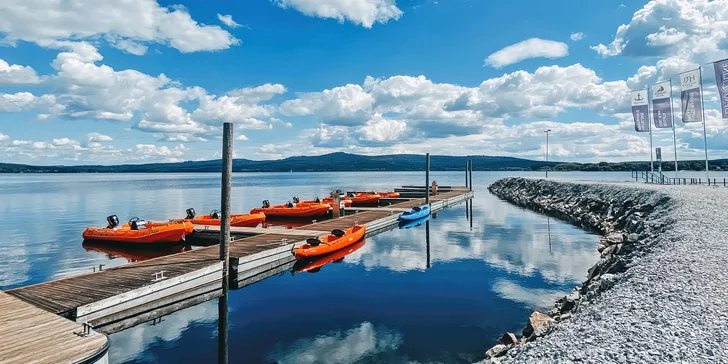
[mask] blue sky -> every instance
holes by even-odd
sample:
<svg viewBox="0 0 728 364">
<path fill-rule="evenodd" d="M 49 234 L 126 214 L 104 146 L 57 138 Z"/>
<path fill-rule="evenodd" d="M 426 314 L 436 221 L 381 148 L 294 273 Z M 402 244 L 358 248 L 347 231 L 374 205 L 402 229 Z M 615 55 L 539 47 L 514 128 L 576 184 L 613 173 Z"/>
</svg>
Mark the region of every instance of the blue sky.
<svg viewBox="0 0 728 364">
<path fill-rule="evenodd" d="M 220 126 L 225 121 L 236 122 L 236 157 L 266 159 L 344 151 L 365 154 L 413 153 L 510 155 L 540 160 L 545 152 L 544 128 L 552 128 L 551 159 L 570 161 L 632 160 L 649 158 L 648 136 L 633 132 L 628 92 L 728 55 L 727 28 L 714 20 L 728 18 L 728 1 L 655 0 L 650 2 L 574 1 L 495 2 L 480 0 L 321 0 L 169 1 L 131 0 L 125 7 L 112 0 L 81 1 L 9 0 L 0 4 L 0 161 L 36 164 L 134 163 L 209 159 L 218 157 Z M 706 82 L 708 140 L 712 157 L 727 157 L 728 135 L 715 106 L 715 86 Z M 677 124 L 679 159 L 701 158 L 702 126 Z M 661 131 L 655 135 L 655 146 L 663 146 L 665 155 L 672 155 L 672 133 Z"/>
</svg>

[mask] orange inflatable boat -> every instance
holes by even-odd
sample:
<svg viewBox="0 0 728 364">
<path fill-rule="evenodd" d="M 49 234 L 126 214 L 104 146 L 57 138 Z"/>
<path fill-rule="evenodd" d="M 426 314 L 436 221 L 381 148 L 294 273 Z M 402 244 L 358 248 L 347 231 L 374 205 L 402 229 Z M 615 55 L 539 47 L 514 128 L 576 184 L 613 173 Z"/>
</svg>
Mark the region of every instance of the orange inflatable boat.
<svg viewBox="0 0 728 364">
<path fill-rule="evenodd" d="M 192 207 L 186 210 L 187 216 L 183 219 L 170 220 L 173 222 L 186 221 L 198 225 L 206 225 L 219 226 L 221 223 L 221 215 L 217 210 L 213 210 L 207 215 L 196 215 L 195 211 Z M 231 215 L 230 225 L 237 227 L 255 227 L 265 221 L 266 215 L 262 213 L 248 214 Z"/>
<path fill-rule="evenodd" d="M 330 197 L 328 197 L 321 200 L 320 201 L 317 197 L 315 200 L 305 201 L 302 202 L 306 203 L 320 203 L 327 204 L 333 207 L 334 199 Z M 348 197 L 342 197 L 344 204 L 345 207 L 351 207 L 352 203 L 352 200 Z"/>
<path fill-rule="evenodd" d="M 294 265 L 293 269 L 294 273 L 309 272 L 313 273 L 317 272 L 325 265 L 332 262 L 339 262 L 343 260 L 345 256 L 346 256 L 362 247 L 365 243 L 365 239 L 361 239 L 360 241 L 353 244 L 348 247 L 344 248 L 332 253 L 313 260 L 300 260 Z"/>
<path fill-rule="evenodd" d="M 290 202 L 284 205 L 271 206 L 267 199 L 263 203 L 263 207 L 259 208 L 255 208 L 250 211 L 251 214 L 263 213 L 269 217 L 303 218 L 322 216 L 328 213 L 330 205 L 322 203 L 312 203 L 302 202 L 294 204 Z"/>
<path fill-rule="evenodd" d="M 85 240 L 106 241 L 141 244 L 168 243 L 176 243 L 183 240 L 188 231 L 192 230 L 192 224 L 188 222 L 152 223 L 137 218 L 133 218 L 126 224 L 119 226 L 119 221 L 117 215 L 112 215 L 107 218 L 108 226 L 104 228 L 87 228 L 82 235 Z"/>
<path fill-rule="evenodd" d="M 357 242 L 362 239 L 366 231 L 365 225 L 357 225 L 345 230 L 335 229 L 328 235 L 321 237 L 307 239 L 306 243 L 295 249 L 294 252 L 296 259 L 305 259 L 329 254 L 349 246 Z"/>
<path fill-rule="evenodd" d="M 349 195 L 349 199 L 352 199 L 352 204 L 357 205 L 372 205 L 378 203 L 381 196 L 373 192 L 371 193 L 358 193 Z"/>
<path fill-rule="evenodd" d="M 379 194 L 381 198 L 396 198 L 400 197 L 400 193 L 396 192 L 377 192 L 378 196 Z"/>
</svg>

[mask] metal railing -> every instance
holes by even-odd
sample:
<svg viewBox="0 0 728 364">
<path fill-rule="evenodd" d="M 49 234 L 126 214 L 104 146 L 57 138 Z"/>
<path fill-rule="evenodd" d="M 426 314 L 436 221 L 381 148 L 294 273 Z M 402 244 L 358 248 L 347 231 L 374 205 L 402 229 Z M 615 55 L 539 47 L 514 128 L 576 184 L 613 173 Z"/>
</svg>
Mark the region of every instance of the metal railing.
<svg viewBox="0 0 728 364">
<path fill-rule="evenodd" d="M 724 178 L 722 180 L 717 178 L 708 179 L 696 178 L 682 178 L 666 177 L 663 173 L 641 170 L 632 170 L 632 177 L 636 182 L 643 181 L 646 183 L 672 185 L 697 185 L 720 186 L 728 186 L 728 179 Z"/>
</svg>

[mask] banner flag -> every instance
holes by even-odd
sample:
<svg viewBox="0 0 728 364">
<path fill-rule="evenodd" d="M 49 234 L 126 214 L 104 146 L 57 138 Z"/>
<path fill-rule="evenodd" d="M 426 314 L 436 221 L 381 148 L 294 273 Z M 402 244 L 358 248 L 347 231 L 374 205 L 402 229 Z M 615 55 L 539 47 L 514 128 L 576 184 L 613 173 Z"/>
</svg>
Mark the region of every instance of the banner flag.
<svg viewBox="0 0 728 364">
<path fill-rule="evenodd" d="M 632 91 L 632 113 L 634 117 L 635 127 L 636 132 L 650 132 L 650 127 L 648 117 L 648 102 L 647 89 L 644 90 Z"/>
<path fill-rule="evenodd" d="M 672 128 L 671 94 L 671 86 L 669 81 L 656 84 L 652 86 L 653 94 L 652 100 L 653 106 L 653 120 L 656 128 Z"/>
<path fill-rule="evenodd" d="M 702 122 L 702 98 L 700 84 L 700 71 L 697 69 L 680 74 L 681 86 L 682 121 L 683 123 L 696 122 Z"/>
<path fill-rule="evenodd" d="M 717 87 L 718 89 L 721 106 L 722 116 L 724 118 L 728 118 L 728 59 L 720 61 L 714 62 L 714 67 Z"/>
</svg>

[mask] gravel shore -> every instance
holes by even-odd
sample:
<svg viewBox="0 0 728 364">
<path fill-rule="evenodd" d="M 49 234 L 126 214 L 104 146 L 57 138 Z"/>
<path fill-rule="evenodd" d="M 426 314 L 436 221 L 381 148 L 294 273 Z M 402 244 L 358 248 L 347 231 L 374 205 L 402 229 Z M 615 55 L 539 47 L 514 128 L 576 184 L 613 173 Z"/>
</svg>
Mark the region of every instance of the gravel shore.
<svg viewBox="0 0 728 364">
<path fill-rule="evenodd" d="M 493 358 L 491 362 L 514 363 L 663 363 L 674 362 L 697 363 L 728 362 L 728 225 L 728 188 L 700 186 L 663 186 L 634 183 L 609 183 L 550 181 L 540 181 L 538 188 L 547 190 L 548 198 L 563 201 L 578 195 L 595 196 L 611 206 L 627 199 L 644 202 L 649 197 L 659 208 L 645 214 L 642 222 L 646 227 L 639 240 L 624 256 L 625 267 L 615 274 L 602 272 L 590 273 L 590 285 L 602 285 L 601 289 L 590 291 L 584 287 L 578 307 L 570 312 L 570 317 L 550 326 L 546 335 L 513 347 L 504 356 Z M 621 242 L 616 250 L 623 248 Z"/>
</svg>

